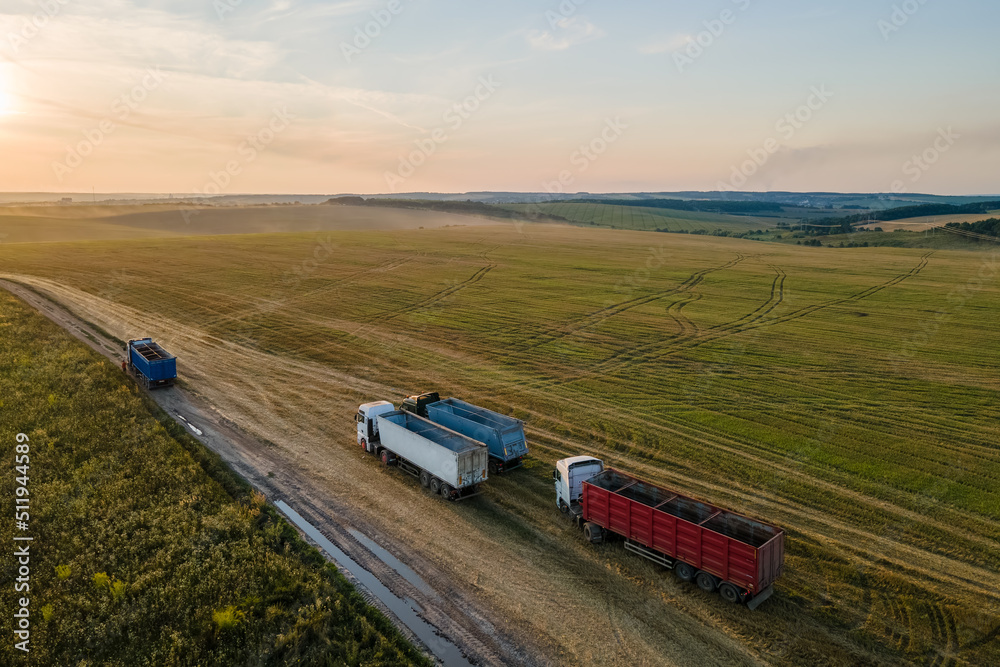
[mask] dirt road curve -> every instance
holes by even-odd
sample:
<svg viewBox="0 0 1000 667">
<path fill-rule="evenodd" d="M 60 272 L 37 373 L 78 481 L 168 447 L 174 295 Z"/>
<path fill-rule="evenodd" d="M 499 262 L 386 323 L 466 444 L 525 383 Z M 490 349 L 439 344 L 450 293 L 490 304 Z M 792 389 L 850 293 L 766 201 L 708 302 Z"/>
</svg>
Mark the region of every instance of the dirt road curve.
<svg viewBox="0 0 1000 667">
<path fill-rule="evenodd" d="M 422 617 L 458 648 L 470 663 L 484 665 L 521 664 L 553 664 L 540 651 L 504 635 L 501 622 L 469 596 L 449 583 L 449 578 L 431 562 L 384 535 L 372 534 L 371 527 L 351 507 L 324 492 L 309 468 L 286 451 L 247 433 L 226 419 L 206 401 L 180 386 L 149 393 L 151 397 L 195 437 L 220 456 L 239 474 L 274 502 L 281 500 L 309 522 L 352 560 L 373 575 L 398 598 L 414 602 Z M 121 362 L 122 352 L 117 344 L 61 306 L 16 283 L 0 279 L 0 286 L 17 296 L 117 365 Z M 350 532 L 359 533 L 386 549 L 419 574 L 419 578 L 402 576 Z M 421 642 L 398 617 L 355 577 L 341 568 L 367 599 L 393 619 L 402 631 L 430 654 L 425 642 Z M 436 647 L 436 654 L 448 653 Z"/>
</svg>

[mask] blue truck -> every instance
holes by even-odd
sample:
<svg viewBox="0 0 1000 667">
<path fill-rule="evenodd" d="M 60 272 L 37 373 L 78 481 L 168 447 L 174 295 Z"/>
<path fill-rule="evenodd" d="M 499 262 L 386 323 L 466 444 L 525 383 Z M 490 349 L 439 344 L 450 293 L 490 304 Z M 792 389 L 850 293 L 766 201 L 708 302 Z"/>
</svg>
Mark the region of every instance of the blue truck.
<svg viewBox="0 0 1000 667">
<path fill-rule="evenodd" d="M 165 387 L 173 385 L 177 377 L 176 358 L 167 352 L 150 338 L 129 340 L 125 350 L 127 367 L 139 383 L 150 389 Z"/>
<path fill-rule="evenodd" d="M 496 475 L 520 466 L 528 452 L 522 421 L 454 398 L 441 399 L 436 392 L 405 398 L 400 408 L 427 418 L 431 421 L 487 445 L 489 452 L 488 474 Z"/>
</svg>

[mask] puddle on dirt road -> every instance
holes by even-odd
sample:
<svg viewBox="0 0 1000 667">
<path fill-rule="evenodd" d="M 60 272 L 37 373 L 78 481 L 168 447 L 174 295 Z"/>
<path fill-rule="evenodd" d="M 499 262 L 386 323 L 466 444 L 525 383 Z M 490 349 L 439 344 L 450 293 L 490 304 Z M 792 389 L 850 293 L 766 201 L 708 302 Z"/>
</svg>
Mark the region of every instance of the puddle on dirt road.
<svg viewBox="0 0 1000 667">
<path fill-rule="evenodd" d="M 420 608 L 414 601 L 401 599 L 394 594 L 376 577 L 352 559 L 336 546 L 317 529 L 283 501 L 278 500 L 274 503 L 290 520 L 304 532 L 342 568 L 346 570 L 383 603 L 407 628 L 413 632 L 446 667 L 472 667 L 472 663 L 466 658 L 455 644 L 439 634 L 437 629 L 419 616 Z M 423 586 L 427 585 L 414 574 Z M 373 550 L 376 555 L 382 556 Z"/>
<path fill-rule="evenodd" d="M 437 599 L 439 597 L 433 589 L 414 571 L 402 562 L 391 553 L 363 534 L 352 528 L 347 528 L 348 532 L 381 560 L 391 567 L 406 580 L 422 592 Z"/>
</svg>

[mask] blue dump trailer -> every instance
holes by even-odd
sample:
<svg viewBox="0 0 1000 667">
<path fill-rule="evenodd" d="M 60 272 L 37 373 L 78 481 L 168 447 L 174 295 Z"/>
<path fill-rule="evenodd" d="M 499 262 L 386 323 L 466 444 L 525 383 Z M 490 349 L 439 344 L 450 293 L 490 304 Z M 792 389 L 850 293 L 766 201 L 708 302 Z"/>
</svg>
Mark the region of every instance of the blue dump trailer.
<svg viewBox="0 0 1000 667">
<path fill-rule="evenodd" d="M 447 428 L 487 445 L 489 452 L 489 474 L 498 474 L 522 465 L 523 459 L 528 453 L 522 421 L 487 409 L 476 406 L 455 398 L 449 398 L 439 401 L 427 403 L 424 408 L 428 419 Z"/>
<path fill-rule="evenodd" d="M 164 387 L 173 385 L 177 377 L 176 358 L 167 352 L 150 338 L 130 340 L 126 348 L 126 358 L 127 366 L 139 383 L 150 389 Z"/>
</svg>

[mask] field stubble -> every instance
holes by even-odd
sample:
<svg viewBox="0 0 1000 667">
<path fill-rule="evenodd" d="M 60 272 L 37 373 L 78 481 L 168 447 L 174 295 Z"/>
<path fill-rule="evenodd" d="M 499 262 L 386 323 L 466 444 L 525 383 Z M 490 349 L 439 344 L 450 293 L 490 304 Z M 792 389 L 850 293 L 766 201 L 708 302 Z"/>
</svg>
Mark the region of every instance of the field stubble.
<svg viewBox="0 0 1000 667">
<path fill-rule="evenodd" d="M 893 360 L 900 341 L 944 307 L 950 289 L 974 276 L 985 260 L 977 253 L 876 250 L 831 252 L 726 240 L 530 226 L 526 235 L 508 227 L 338 236 L 336 255 L 291 289 L 280 290 L 281 275 L 312 252 L 316 239 L 307 235 L 137 242 L 88 244 L 85 256 L 73 245 L 7 247 L 0 255 L 8 276 L 40 289 L 117 336 L 154 335 L 179 356 L 185 383 L 242 427 L 286 449 L 333 493 L 367 511 L 372 525 L 434 559 L 516 631 L 528 633 L 557 660 L 620 664 L 921 662 L 986 664 L 997 659 L 1000 515 L 995 328 L 991 324 L 999 293 L 992 282 L 905 365 Z M 698 592 L 613 545 L 585 546 L 554 509 L 548 471 L 553 459 L 585 451 L 663 483 L 781 524 L 789 530 L 787 568 L 777 596 L 753 615 Z M 492 483 L 482 502 L 449 507 L 421 493 L 419 486 L 364 459 L 353 443 L 351 415 L 359 402 L 434 388 L 527 418 L 537 463 Z M 108 270 L 123 270 L 133 277 L 113 302 L 100 296 Z M 666 262 L 647 276 L 640 268 L 651 246 L 659 246 Z"/>
</svg>

